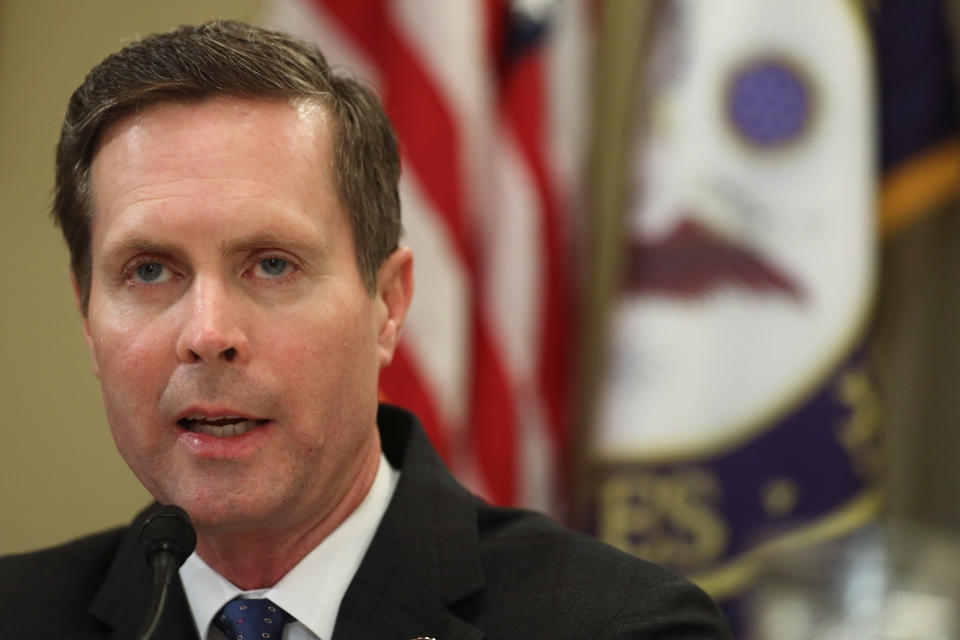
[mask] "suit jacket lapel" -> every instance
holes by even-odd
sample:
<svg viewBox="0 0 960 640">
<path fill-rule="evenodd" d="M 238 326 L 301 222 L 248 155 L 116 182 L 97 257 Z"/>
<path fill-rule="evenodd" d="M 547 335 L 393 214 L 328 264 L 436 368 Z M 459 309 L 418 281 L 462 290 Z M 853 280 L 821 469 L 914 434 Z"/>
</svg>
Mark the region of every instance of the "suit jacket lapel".
<svg viewBox="0 0 960 640">
<path fill-rule="evenodd" d="M 392 500 L 367 553 L 342 602 L 333 636 L 334 640 L 353 638 L 399 638 L 432 637 L 442 640 L 482 638 L 483 633 L 462 620 L 452 611 L 457 603 L 483 588 L 485 582 L 479 556 L 475 499 L 451 477 L 427 440 L 422 430 L 411 414 L 383 405 L 378 418 L 384 451 L 391 463 L 401 469 L 401 477 Z"/>
<path fill-rule="evenodd" d="M 92 640 L 96 638 L 112 638 L 128 640 L 135 637 L 145 620 L 152 595 L 152 572 L 145 561 L 137 539 L 140 527 L 150 508 L 138 515 L 123 535 L 111 566 L 100 589 L 92 601 L 88 611 L 92 616 L 112 627 L 113 632 L 107 635 L 91 634 L 72 636 L 76 640 Z M 181 582 L 178 575 L 170 587 L 164 612 L 155 637 L 159 638 L 198 639 L 195 627 Z"/>
</svg>

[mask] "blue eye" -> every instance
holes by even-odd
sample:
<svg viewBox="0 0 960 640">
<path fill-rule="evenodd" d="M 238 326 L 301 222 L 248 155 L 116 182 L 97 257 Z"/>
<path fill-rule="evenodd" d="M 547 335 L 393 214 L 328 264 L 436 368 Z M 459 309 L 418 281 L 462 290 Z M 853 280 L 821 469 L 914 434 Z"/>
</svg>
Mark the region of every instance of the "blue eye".
<svg viewBox="0 0 960 640">
<path fill-rule="evenodd" d="M 138 279 L 144 282 L 156 282 L 164 275 L 163 272 L 164 268 L 162 264 L 157 262 L 146 262 L 136 267 L 135 272 Z"/>
<path fill-rule="evenodd" d="M 278 277 L 284 274 L 288 267 L 288 262 L 282 258 L 276 257 L 272 257 L 261 260 L 258 264 L 261 270 L 268 277 Z"/>
</svg>

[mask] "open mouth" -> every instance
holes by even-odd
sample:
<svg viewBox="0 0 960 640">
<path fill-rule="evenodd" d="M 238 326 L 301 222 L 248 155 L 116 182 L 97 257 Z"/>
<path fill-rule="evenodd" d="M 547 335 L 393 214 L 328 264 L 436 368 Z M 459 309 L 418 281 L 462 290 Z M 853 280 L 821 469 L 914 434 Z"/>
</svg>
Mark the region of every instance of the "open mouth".
<svg viewBox="0 0 960 640">
<path fill-rule="evenodd" d="M 177 420 L 178 425 L 192 432 L 205 434 L 217 437 L 231 437 L 243 434 L 255 427 L 266 424 L 270 420 L 264 419 L 254 419 L 238 416 L 227 416 L 212 418 L 197 413 Z"/>
</svg>

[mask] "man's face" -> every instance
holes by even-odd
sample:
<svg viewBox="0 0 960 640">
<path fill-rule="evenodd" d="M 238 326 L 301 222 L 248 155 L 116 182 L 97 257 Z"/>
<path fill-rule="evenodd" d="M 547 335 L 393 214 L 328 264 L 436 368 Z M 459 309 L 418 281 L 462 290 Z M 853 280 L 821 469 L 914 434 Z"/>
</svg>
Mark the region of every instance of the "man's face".
<svg viewBox="0 0 960 640">
<path fill-rule="evenodd" d="M 391 358 L 396 337 L 389 301 L 366 290 L 357 269 L 351 231 L 331 180 L 331 124 L 325 111 L 314 104 L 219 98 L 191 104 L 160 104 L 108 127 L 93 161 L 92 286 L 84 330 L 103 391 L 107 417 L 120 453 L 155 499 L 184 507 L 199 526 L 229 530 L 287 526 L 330 510 L 378 449 L 375 421 L 378 370 Z"/>
</svg>

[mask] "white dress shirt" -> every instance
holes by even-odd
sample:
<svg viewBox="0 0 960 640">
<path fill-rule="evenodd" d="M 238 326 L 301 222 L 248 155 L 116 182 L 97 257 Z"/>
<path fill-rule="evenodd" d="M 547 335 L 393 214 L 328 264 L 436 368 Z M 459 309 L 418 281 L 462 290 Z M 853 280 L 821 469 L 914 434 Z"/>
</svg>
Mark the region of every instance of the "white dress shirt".
<svg viewBox="0 0 960 640">
<path fill-rule="evenodd" d="M 224 634 L 209 625 L 220 608 L 235 597 L 268 598 L 298 620 L 286 626 L 281 640 L 330 640 L 341 601 L 368 548 L 391 499 L 400 475 L 381 454 L 377 473 L 368 494 L 357 508 L 346 520 L 296 565 L 272 588 L 244 591 L 235 586 L 211 568 L 194 552 L 179 570 L 193 617 L 202 638 L 209 640 L 225 640 Z"/>
</svg>

